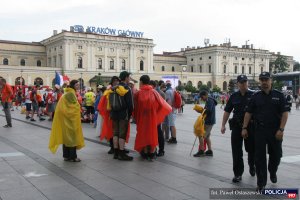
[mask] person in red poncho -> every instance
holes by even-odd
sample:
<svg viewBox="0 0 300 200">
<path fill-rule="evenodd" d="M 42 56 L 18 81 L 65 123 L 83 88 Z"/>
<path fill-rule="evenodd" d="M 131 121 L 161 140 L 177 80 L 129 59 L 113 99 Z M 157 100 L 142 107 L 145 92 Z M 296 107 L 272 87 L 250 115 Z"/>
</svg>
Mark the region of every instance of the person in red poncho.
<svg viewBox="0 0 300 200">
<path fill-rule="evenodd" d="M 150 79 L 148 75 L 144 75 L 140 77 L 140 90 L 135 94 L 134 99 L 134 115 L 136 120 L 137 128 L 137 132 L 134 149 L 141 153 L 142 157 L 148 160 L 152 160 L 155 155 L 156 147 L 158 144 L 158 140 L 157 125 L 161 123 L 164 119 L 172 110 L 172 109 L 165 100 L 161 97 L 157 91 L 156 92 L 150 84 Z"/>
</svg>

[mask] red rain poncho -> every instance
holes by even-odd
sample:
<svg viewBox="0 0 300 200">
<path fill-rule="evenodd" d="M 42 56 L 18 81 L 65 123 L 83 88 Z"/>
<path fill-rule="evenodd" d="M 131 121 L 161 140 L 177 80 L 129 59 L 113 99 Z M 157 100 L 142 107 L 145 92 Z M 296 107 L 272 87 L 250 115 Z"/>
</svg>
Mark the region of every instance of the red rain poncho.
<svg viewBox="0 0 300 200">
<path fill-rule="evenodd" d="M 148 85 L 143 85 L 140 89 L 134 96 L 134 116 L 136 120 L 137 128 L 137 132 L 134 149 L 139 152 L 141 152 L 145 146 L 151 146 L 152 153 L 158 144 L 158 139 L 157 126 L 164 121 L 164 119 L 172 110 L 169 104 L 160 96 L 158 92 L 154 90 L 152 86 Z"/>
</svg>

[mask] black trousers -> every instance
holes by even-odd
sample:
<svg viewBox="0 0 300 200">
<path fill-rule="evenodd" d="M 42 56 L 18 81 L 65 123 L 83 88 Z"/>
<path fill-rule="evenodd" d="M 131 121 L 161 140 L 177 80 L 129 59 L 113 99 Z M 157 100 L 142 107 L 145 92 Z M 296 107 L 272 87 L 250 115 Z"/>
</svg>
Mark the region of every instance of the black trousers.
<svg viewBox="0 0 300 200">
<path fill-rule="evenodd" d="M 158 137 L 159 148 L 159 152 L 164 152 L 164 146 L 165 144 L 163 132 L 161 126 L 161 125 L 160 123 L 157 127 Z"/>
<path fill-rule="evenodd" d="M 257 185 L 261 187 L 265 186 L 267 182 L 267 166 L 266 153 L 266 149 L 268 149 L 269 158 L 268 167 L 268 171 L 272 174 L 276 174 L 282 155 L 282 141 L 277 140 L 275 137 L 276 131 L 277 133 L 278 128 L 268 128 L 260 126 L 258 126 L 255 132 L 255 145 L 256 149 L 255 154 L 255 159 L 257 178 Z"/>
<path fill-rule="evenodd" d="M 235 176 L 242 176 L 242 175 L 244 171 L 243 150 L 243 143 L 244 141 L 246 151 L 248 154 L 248 164 L 250 168 L 255 166 L 255 150 L 254 145 L 255 147 L 254 139 L 254 135 L 253 130 L 249 129 L 248 132 L 248 137 L 247 139 L 243 139 L 241 135 L 242 129 L 239 127 L 235 127 L 232 129 L 231 140 L 232 153 L 233 163 L 233 171 Z"/>
<path fill-rule="evenodd" d="M 71 159 L 75 159 L 77 158 L 76 147 L 66 147 L 64 144 L 63 147 L 63 157 L 66 158 Z"/>
</svg>

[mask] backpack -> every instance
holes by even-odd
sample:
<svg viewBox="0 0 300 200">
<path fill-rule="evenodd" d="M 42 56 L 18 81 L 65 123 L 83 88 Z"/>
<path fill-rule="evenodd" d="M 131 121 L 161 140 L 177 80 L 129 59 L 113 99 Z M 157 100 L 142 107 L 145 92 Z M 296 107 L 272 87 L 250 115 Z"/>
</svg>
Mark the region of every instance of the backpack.
<svg viewBox="0 0 300 200">
<path fill-rule="evenodd" d="M 120 111 L 125 109 L 126 107 L 126 103 L 124 97 L 125 96 L 121 96 L 114 90 L 109 96 L 109 101 L 111 109 L 111 111 Z"/>
<path fill-rule="evenodd" d="M 181 108 L 182 104 L 182 100 L 181 95 L 178 91 L 174 91 L 174 102 L 173 107 L 177 109 L 180 108 Z"/>
</svg>

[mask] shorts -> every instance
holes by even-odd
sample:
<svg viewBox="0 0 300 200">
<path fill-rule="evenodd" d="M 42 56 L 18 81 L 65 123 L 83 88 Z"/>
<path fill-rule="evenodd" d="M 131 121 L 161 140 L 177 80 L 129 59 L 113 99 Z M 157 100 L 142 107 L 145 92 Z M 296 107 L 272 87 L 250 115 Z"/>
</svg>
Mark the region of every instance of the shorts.
<svg viewBox="0 0 300 200">
<path fill-rule="evenodd" d="M 167 116 L 168 120 L 168 125 L 169 127 L 174 126 L 175 126 L 176 114 L 172 112 Z"/>
<path fill-rule="evenodd" d="M 37 103 L 34 103 L 33 101 L 32 106 L 33 111 L 38 111 L 38 107 L 39 108 Z"/>
<path fill-rule="evenodd" d="M 33 104 L 29 103 L 25 103 L 26 107 L 26 111 L 31 111 L 31 105 Z"/>
<path fill-rule="evenodd" d="M 127 135 L 128 125 L 129 121 L 127 120 L 113 120 L 113 133 L 114 137 L 117 137 L 125 140 Z"/>
<path fill-rule="evenodd" d="M 92 106 L 86 106 L 86 111 L 87 109 L 86 114 L 94 114 L 95 112 L 94 107 Z"/>
<path fill-rule="evenodd" d="M 205 134 L 205 138 L 210 138 L 211 132 L 213 125 L 206 125 L 204 126 Z"/>
<path fill-rule="evenodd" d="M 47 112 L 51 112 L 50 113 L 54 112 L 55 108 L 54 110 L 54 104 L 52 103 L 53 104 L 48 104 L 47 107 Z"/>
<path fill-rule="evenodd" d="M 168 125 L 168 116 L 166 116 L 162 124 L 166 125 L 167 127 Z"/>
</svg>

